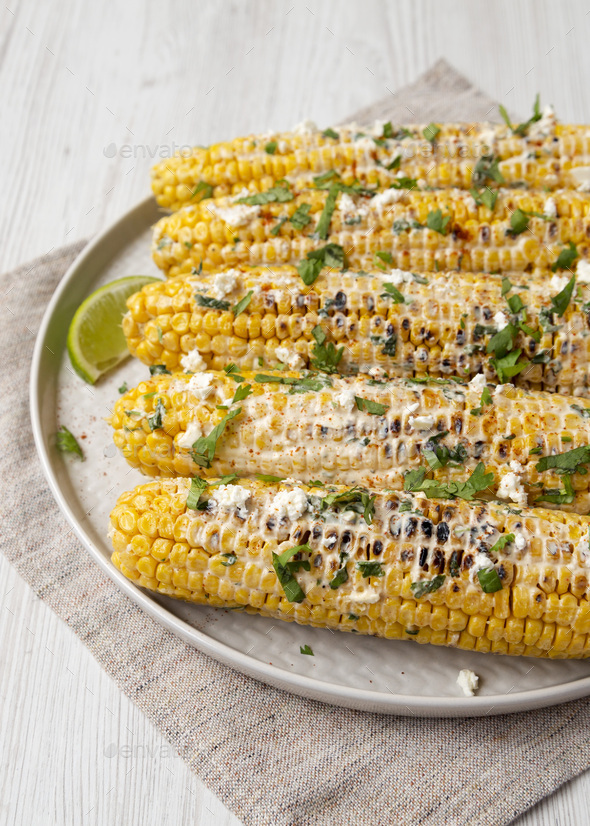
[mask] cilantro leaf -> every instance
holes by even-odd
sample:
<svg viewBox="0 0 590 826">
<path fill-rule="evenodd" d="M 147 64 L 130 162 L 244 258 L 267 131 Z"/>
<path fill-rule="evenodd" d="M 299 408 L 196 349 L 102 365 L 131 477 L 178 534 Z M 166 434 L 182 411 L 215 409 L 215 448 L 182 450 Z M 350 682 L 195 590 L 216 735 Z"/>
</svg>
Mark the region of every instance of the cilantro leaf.
<svg viewBox="0 0 590 826">
<path fill-rule="evenodd" d="M 312 331 L 312 335 L 316 342 L 312 349 L 312 357 L 309 362 L 313 368 L 327 373 L 336 373 L 338 365 L 344 353 L 344 345 L 337 349 L 331 341 L 326 344 L 326 334 L 318 324 Z"/>
<path fill-rule="evenodd" d="M 374 503 L 376 496 L 370 495 L 366 489 L 357 486 L 347 491 L 340 493 L 329 494 L 321 499 L 320 508 L 323 511 L 327 509 L 339 511 L 340 510 L 350 510 L 363 515 L 363 517 L 367 525 L 371 525 L 372 523 L 375 510 Z"/>
<path fill-rule="evenodd" d="M 326 240 L 328 235 L 333 213 L 335 209 L 337 197 L 340 191 L 340 185 L 337 183 L 331 185 L 319 220 L 316 229 L 316 236 L 322 240 Z"/>
<path fill-rule="evenodd" d="M 436 576 L 431 580 L 421 580 L 416 582 L 412 582 L 410 586 L 411 589 L 415 598 L 419 599 L 428 594 L 435 592 L 445 583 L 446 576 L 441 574 Z"/>
<path fill-rule="evenodd" d="M 490 190 L 487 186 L 479 190 L 472 188 L 469 190 L 477 205 L 485 205 L 490 211 L 494 210 L 498 195 L 496 191 Z"/>
<path fill-rule="evenodd" d="M 277 147 L 277 142 L 273 140 L 273 141 L 268 142 L 265 146 L 265 152 L 268 154 L 274 155 L 276 151 Z"/>
<path fill-rule="evenodd" d="M 499 107 L 499 111 L 504 121 L 514 134 L 520 137 L 525 137 L 530 126 L 541 119 L 542 115 L 540 108 L 540 98 L 538 93 L 533 106 L 533 115 L 529 120 L 516 126 L 513 126 L 505 108 L 501 104 Z"/>
<path fill-rule="evenodd" d="M 342 566 L 337 572 L 329 584 L 331 589 L 335 590 L 342 584 L 348 580 L 348 572 L 345 566 Z"/>
<path fill-rule="evenodd" d="M 483 462 L 479 462 L 470 477 L 464 482 L 442 482 L 425 478 L 426 472 L 425 468 L 420 468 L 407 472 L 404 477 L 404 490 L 412 492 L 422 491 L 430 498 L 460 498 L 467 501 L 472 500 L 477 493 L 486 489 L 494 482 L 494 473 L 485 473 L 485 466 Z"/>
<path fill-rule="evenodd" d="M 373 415 L 383 415 L 389 407 L 371 400 L 355 396 L 355 401 L 357 409 L 362 412 L 366 412 Z"/>
<path fill-rule="evenodd" d="M 494 568 L 487 568 L 489 569 L 478 570 L 477 574 L 480 585 L 484 593 L 493 593 L 502 589 L 502 582 L 496 569 Z"/>
<path fill-rule="evenodd" d="M 300 653 L 304 655 L 309 655 L 314 656 L 314 653 L 310 646 L 306 644 L 307 645 L 301 646 L 300 647 Z"/>
<path fill-rule="evenodd" d="M 211 198 L 213 195 L 213 187 L 205 181 L 201 180 L 191 195 L 191 200 L 197 196 L 197 195 L 201 195 L 200 200 Z"/>
<path fill-rule="evenodd" d="M 382 353 L 391 357 L 394 357 L 396 353 L 397 343 L 397 334 L 393 333 L 392 335 L 387 338 L 381 351 Z"/>
<path fill-rule="evenodd" d="M 570 302 L 576 282 L 576 275 L 574 274 L 562 291 L 556 296 L 551 298 L 551 308 L 550 312 L 556 313 L 561 317 L 563 316 Z"/>
<path fill-rule="evenodd" d="M 544 471 L 552 469 L 561 474 L 572 474 L 579 471 L 584 473 L 587 471 L 581 466 L 590 462 L 590 446 L 582 446 L 563 453 L 542 457 L 536 465 L 537 471 Z"/>
<path fill-rule="evenodd" d="M 483 389 L 482 393 L 479 407 L 471 409 L 470 413 L 477 416 L 482 414 L 484 406 L 488 405 L 493 403 L 493 399 L 491 394 L 487 386 Z"/>
<path fill-rule="evenodd" d="M 584 408 L 577 404 L 573 404 L 569 406 L 577 412 L 580 417 L 585 418 L 590 418 L 590 408 Z"/>
<path fill-rule="evenodd" d="M 204 307 L 221 310 L 228 310 L 230 306 L 228 302 L 221 300 L 215 299 L 215 298 L 198 293 L 195 294 L 195 299 L 198 305 Z"/>
<path fill-rule="evenodd" d="M 397 219 L 393 221 L 392 227 L 392 231 L 397 235 L 401 234 L 401 232 L 406 231 L 410 229 L 423 229 L 425 226 L 414 220 L 409 221 L 405 219 Z"/>
<path fill-rule="evenodd" d="M 237 556 L 232 553 L 223 553 L 222 555 L 221 564 L 226 567 L 229 567 L 235 564 L 237 560 Z"/>
<path fill-rule="evenodd" d="M 83 462 L 85 459 L 82 449 L 74 436 L 68 428 L 64 425 L 62 425 L 56 435 L 56 447 L 60 452 L 69 453 L 73 453 L 79 457 Z"/>
<path fill-rule="evenodd" d="M 128 386 L 126 382 L 122 382 L 124 383 L 118 388 L 119 395 L 120 393 L 121 395 L 127 392 L 128 390 Z"/>
<path fill-rule="evenodd" d="M 255 478 L 260 481 L 267 483 L 279 483 L 285 480 L 283 479 L 285 478 L 271 475 L 259 474 L 255 474 Z"/>
<path fill-rule="evenodd" d="M 273 202 L 283 203 L 293 200 L 294 196 L 287 181 L 282 180 L 276 182 L 275 186 L 264 192 L 256 193 L 250 196 L 239 199 L 235 202 L 239 204 L 258 205 L 264 205 Z"/>
<path fill-rule="evenodd" d="M 441 131 L 440 127 L 433 123 L 430 123 L 423 131 L 423 135 L 425 139 L 431 143 L 433 143 L 437 136 Z"/>
<path fill-rule="evenodd" d="M 247 385 L 240 384 L 237 389 L 231 403 L 233 404 L 237 402 L 242 401 L 248 397 L 252 392 L 252 388 L 250 384 L 245 384 Z"/>
<path fill-rule="evenodd" d="M 212 430 L 208 436 L 198 438 L 194 444 L 191 452 L 191 456 L 196 464 L 202 467 L 209 468 L 214 457 L 217 442 L 224 432 L 228 423 L 234 418 L 241 413 L 242 408 L 238 408 L 229 412 Z"/>
<path fill-rule="evenodd" d="M 192 478 L 190 487 L 186 502 L 186 507 L 190 509 L 199 509 L 199 507 L 201 496 L 208 486 L 208 482 L 200 477 L 196 476 Z"/>
<path fill-rule="evenodd" d="M 170 375 L 171 371 L 168 370 L 164 364 L 156 364 L 154 365 L 150 365 L 149 368 L 150 375 L 154 376 L 155 375 L 166 374 Z"/>
<path fill-rule="evenodd" d="M 384 286 L 385 293 L 381 294 L 381 298 L 391 298 L 394 304 L 400 304 L 407 303 L 403 295 L 400 290 L 391 283 L 386 283 Z"/>
<path fill-rule="evenodd" d="M 270 234 L 275 237 L 279 234 L 281 227 L 289 220 L 286 216 L 280 218 L 275 226 L 270 230 Z"/>
<path fill-rule="evenodd" d="M 450 215 L 443 216 L 441 209 L 440 208 L 428 213 L 426 224 L 426 227 L 444 236 L 447 234 L 447 226 L 451 219 Z"/>
<path fill-rule="evenodd" d="M 310 223 L 311 219 L 309 212 L 311 208 L 311 204 L 307 203 L 302 203 L 297 209 L 291 217 L 290 221 L 294 228 L 298 230 L 302 230 Z"/>
<path fill-rule="evenodd" d="M 496 552 L 503 549 L 506 545 L 515 542 L 515 534 L 511 533 L 501 535 L 499 538 L 492 546 L 489 550 L 489 553 Z"/>
<path fill-rule="evenodd" d="M 482 155 L 478 160 L 472 172 L 472 183 L 476 186 L 481 186 L 485 184 L 488 179 L 500 184 L 505 182 L 505 181 L 499 169 L 499 161 L 500 159 L 491 154 L 486 155 Z"/>
<path fill-rule="evenodd" d="M 377 561 L 361 561 L 356 564 L 365 579 L 371 576 L 381 577 L 385 576 L 385 572 L 382 567 L 381 563 Z"/>
<path fill-rule="evenodd" d="M 159 397 L 156 403 L 154 414 L 147 419 L 150 430 L 153 431 L 157 429 L 161 429 L 163 425 L 163 418 L 166 413 L 166 409 L 161 399 Z"/>
<path fill-rule="evenodd" d="M 518 361 L 522 351 L 519 348 L 510 352 L 505 356 L 501 358 L 494 358 L 490 359 L 490 363 L 494 368 L 497 374 L 500 383 L 508 383 L 508 380 L 519 374 L 530 363 L 526 360 L 519 362 Z"/>
<path fill-rule="evenodd" d="M 249 290 L 245 296 L 232 308 L 232 312 L 235 318 L 242 313 L 246 309 L 250 302 L 254 293 L 254 290 Z"/>
<path fill-rule="evenodd" d="M 310 552 L 313 550 L 307 545 L 293 547 L 278 555 L 272 551 L 272 561 L 274 569 L 288 601 L 294 603 L 300 603 L 305 599 L 305 595 L 294 575 L 292 568 L 288 567 L 290 558 L 301 551 Z"/>
<path fill-rule="evenodd" d="M 559 269 L 569 269 L 574 261 L 578 256 L 576 245 L 570 241 L 567 247 L 561 250 L 557 259 L 551 267 L 552 271 L 555 272 Z"/>
<path fill-rule="evenodd" d="M 564 486 L 564 490 L 555 489 L 543 490 L 540 496 L 536 498 L 535 502 L 540 502 L 545 501 L 554 504 L 571 504 L 575 498 L 575 494 L 571 480 L 569 476 L 565 475 L 563 478 Z"/>
<path fill-rule="evenodd" d="M 500 330 L 491 338 L 486 347 L 486 353 L 493 353 L 498 358 L 502 358 L 512 350 L 516 338 L 518 334 L 518 329 L 514 324 L 510 323 Z"/>
<path fill-rule="evenodd" d="M 339 245 L 334 243 L 330 243 L 323 247 L 309 253 L 304 260 L 297 265 L 298 272 L 304 283 L 308 286 L 315 282 L 323 267 L 337 268 L 344 269 L 345 257 L 343 248 Z"/>
<path fill-rule="evenodd" d="M 335 130 L 331 128 L 327 128 L 327 129 L 323 131 L 322 136 L 326 138 L 330 138 L 337 139 L 339 138 L 339 133 L 335 131 Z"/>
<path fill-rule="evenodd" d="M 387 264 L 392 265 L 393 261 L 393 257 L 392 254 L 386 251 L 376 251 L 374 254 L 373 263 L 380 269 L 384 271 L 387 269 L 382 262 L 384 262 Z"/>
<path fill-rule="evenodd" d="M 510 227 L 509 234 L 515 237 L 523 232 L 528 228 L 529 218 L 519 207 L 512 214 L 510 218 Z"/>
</svg>

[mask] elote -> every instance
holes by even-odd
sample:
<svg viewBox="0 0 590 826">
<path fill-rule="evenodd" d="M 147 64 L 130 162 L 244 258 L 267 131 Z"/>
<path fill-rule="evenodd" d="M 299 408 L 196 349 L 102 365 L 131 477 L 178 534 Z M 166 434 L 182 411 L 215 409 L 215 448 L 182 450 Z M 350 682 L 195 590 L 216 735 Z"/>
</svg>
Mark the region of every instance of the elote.
<svg viewBox="0 0 590 826">
<path fill-rule="evenodd" d="M 522 386 L 583 395 L 590 393 L 589 279 L 590 268 L 583 260 L 577 267 L 577 279 L 558 273 L 549 278 L 522 273 L 509 277 L 464 273 L 431 273 L 426 276 L 397 270 L 372 274 L 326 269 L 307 285 L 294 267 L 233 269 L 213 275 L 180 277 L 148 285 L 129 299 L 123 327 L 131 353 L 149 365 L 162 365 L 168 370 L 220 369 L 234 362 L 240 369 L 277 366 L 277 361 L 294 368 L 325 366 L 330 351 L 341 353 L 335 366 L 342 373 L 382 368 L 389 376 L 447 376 L 455 373 L 468 378 L 483 371 L 489 380 L 512 381 Z"/>
<path fill-rule="evenodd" d="M 229 608 L 243 608 L 250 613 L 327 628 L 486 652 L 554 658 L 584 658 L 590 655 L 590 614 L 588 568 L 590 517 L 537 509 L 518 512 L 504 505 L 458 501 L 433 501 L 417 495 L 341 487 L 311 488 L 284 483 L 279 485 L 249 480 L 233 484 L 196 479 L 155 480 L 121 496 L 110 517 L 114 566 L 140 587 L 198 604 Z"/>
<path fill-rule="evenodd" d="M 258 195 L 209 199 L 162 218 L 154 227 L 152 250 L 155 263 L 169 277 L 242 265 L 296 264 L 307 259 L 307 265 L 337 248 L 349 267 L 369 270 L 388 266 L 418 271 L 456 270 L 482 272 L 535 270 L 542 272 L 569 266 L 574 261 L 590 254 L 590 194 L 561 190 L 549 194 L 543 191 L 501 190 L 492 193 L 493 200 L 458 189 L 419 189 L 416 181 L 405 180 L 376 194 L 365 189 L 345 186 L 338 177 L 316 179 L 316 188 L 294 190 L 285 181 Z"/>
<path fill-rule="evenodd" d="M 284 177 L 298 187 L 309 185 L 314 176 L 333 170 L 339 173 L 345 183 L 384 188 L 391 185 L 399 176 L 420 180 L 432 187 L 478 187 L 485 183 L 495 187 L 500 183 L 534 188 L 587 187 L 590 181 L 590 130 L 587 126 L 558 124 L 553 113 L 548 107 L 535 121 L 514 126 L 485 123 L 398 125 L 380 121 L 368 128 L 352 124 L 321 130 L 309 121 L 292 131 L 249 136 L 183 152 L 159 162 L 152 170 L 152 189 L 160 206 L 173 211 L 204 198 L 235 194 L 247 188 L 250 194 L 269 189 Z"/>
<path fill-rule="evenodd" d="M 116 402 L 110 422 L 114 430 L 114 441 L 129 463 L 148 475 L 191 476 L 201 472 L 208 476 L 265 474 L 328 483 L 429 491 L 465 484 L 481 461 L 490 475 L 480 492 L 508 499 L 520 507 L 539 502 L 557 504 L 567 509 L 586 514 L 590 509 L 590 407 L 580 405 L 578 398 L 522 390 L 507 384 L 489 388 L 481 375 L 468 384 L 459 380 L 416 381 L 399 379 L 378 381 L 362 376 L 344 378 L 329 374 L 284 372 L 248 373 L 229 367 L 228 372 L 158 375 L 127 392 Z"/>
</svg>

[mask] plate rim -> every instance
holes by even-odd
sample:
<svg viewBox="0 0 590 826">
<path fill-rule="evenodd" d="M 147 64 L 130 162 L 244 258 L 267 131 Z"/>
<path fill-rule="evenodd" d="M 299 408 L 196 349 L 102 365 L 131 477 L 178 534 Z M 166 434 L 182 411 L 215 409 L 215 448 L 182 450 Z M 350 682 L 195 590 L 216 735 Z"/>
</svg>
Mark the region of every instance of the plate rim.
<svg viewBox="0 0 590 826">
<path fill-rule="evenodd" d="M 542 688 L 527 690 L 514 694 L 477 695 L 473 697 L 437 696 L 418 697 L 344 686 L 295 673 L 251 657 L 208 635 L 176 616 L 125 577 L 103 555 L 77 519 L 54 473 L 42 422 L 41 405 L 42 372 L 40 368 L 44 348 L 54 315 L 71 283 L 83 276 L 84 267 L 97 253 L 106 251 L 105 260 L 113 260 L 119 248 L 113 243 L 124 225 L 157 205 L 152 195 L 148 196 L 121 215 L 96 236 L 80 251 L 59 282 L 44 312 L 34 346 L 29 383 L 29 410 L 36 449 L 46 481 L 60 510 L 91 557 L 120 590 L 153 619 L 179 638 L 216 660 L 264 683 L 300 696 L 340 706 L 378 713 L 433 717 L 472 717 L 511 713 L 554 705 L 590 695 L 590 676 Z"/>
</svg>

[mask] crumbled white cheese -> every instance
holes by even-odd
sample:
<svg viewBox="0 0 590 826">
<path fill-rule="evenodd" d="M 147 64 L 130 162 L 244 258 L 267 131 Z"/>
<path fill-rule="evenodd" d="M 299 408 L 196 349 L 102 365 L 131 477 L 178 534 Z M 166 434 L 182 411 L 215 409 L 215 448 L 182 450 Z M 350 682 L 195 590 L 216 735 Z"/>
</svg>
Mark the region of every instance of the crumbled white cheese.
<svg viewBox="0 0 590 826">
<path fill-rule="evenodd" d="M 286 516 L 292 521 L 303 515 L 308 510 L 308 501 L 305 493 L 300 487 L 295 487 L 289 490 L 282 490 L 275 496 L 270 505 L 270 509 L 279 519 Z"/>
<path fill-rule="evenodd" d="M 206 370 L 207 365 L 197 348 L 184 355 L 180 360 L 181 365 L 186 372 L 191 372 L 195 373 Z"/>
<path fill-rule="evenodd" d="M 214 294 L 217 299 L 222 299 L 236 290 L 240 284 L 240 271 L 234 269 L 230 269 L 226 271 L 218 273 L 214 276 L 213 285 L 213 290 Z"/>
<path fill-rule="evenodd" d="M 410 424 L 416 429 L 420 431 L 432 429 L 435 423 L 434 417 L 427 415 L 424 416 L 410 416 L 409 419 Z"/>
<path fill-rule="evenodd" d="M 514 387 L 515 386 L 508 383 L 507 384 L 503 384 L 497 385 L 494 389 L 493 394 L 492 394 L 494 397 L 498 395 L 502 395 L 504 391 Z"/>
<path fill-rule="evenodd" d="M 318 131 L 319 131 L 316 123 L 308 119 L 306 119 L 294 126 L 292 131 L 296 134 L 302 136 L 309 136 Z"/>
<path fill-rule="evenodd" d="M 380 213 L 387 208 L 404 198 L 405 194 L 407 194 L 407 190 L 402 189 L 388 188 L 373 197 L 369 203 L 370 207 Z"/>
<path fill-rule="evenodd" d="M 235 508 L 239 517 L 245 519 L 248 514 L 246 503 L 250 497 L 250 491 L 239 485 L 231 484 L 229 485 L 220 485 L 214 488 L 211 497 L 218 507 L 226 510 L 230 510 Z"/>
<path fill-rule="evenodd" d="M 504 312 L 498 311 L 494 316 L 494 321 L 497 327 L 498 331 L 504 329 L 509 323 L 507 318 Z"/>
<path fill-rule="evenodd" d="M 546 199 L 543 210 L 545 216 L 549 218 L 557 218 L 557 207 L 556 202 L 554 198 L 550 196 Z"/>
<path fill-rule="evenodd" d="M 527 546 L 527 541 L 523 534 L 519 533 L 515 533 L 515 546 L 517 550 L 522 550 Z"/>
<path fill-rule="evenodd" d="M 585 259 L 581 259 L 578 263 L 576 269 L 576 275 L 579 282 L 590 283 L 590 261 Z"/>
<path fill-rule="evenodd" d="M 570 174 L 576 185 L 577 190 L 584 192 L 590 191 L 590 166 L 580 166 L 578 167 L 574 167 L 570 169 Z"/>
<path fill-rule="evenodd" d="M 465 696 L 474 696 L 476 690 L 478 689 L 479 679 L 478 675 L 474 672 L 468 669 L 461 669 L 456 681 L 462 690 Z"/>
<path fill-rule="evenodd" d="M 555 113 L 552 106 L 549 105 L 544 108 L 541 119 L 529 126 L 527 133 L 526 138 L 530 140 L 539 140 L 552 135 L 555 133 L 556 121 Z"/>
<path fill-rule="evenodd" d="M 275 353 L 276 358 L 282 363 L 288 365 L 291 370 L 298 370 L 304 367 L 305 363 L 299 354 L 290 350 L 286 347 L 280 346 L 276 348 Z"/>
<path fill-rule="evenodd" d="M 356 138 L 354 142 L 355 149 L 359 149 L 365 154 L 369 153 L 372 157 L 376 150 L 376 145 L 374 141 L 371 137 L 361 135 Z"/>
<path fill-rule="evenodd" d="M 406 271 L 396 268 L 387 273 L 384 273 L 383 278 L 385 280 L 392 283 L 397 286 L 403 283 L 412 283 L 414 279 L 411 272 Z"/>
<path fill-rule="evenodd" d="M 352 197 L 347 192 L 343 192 L 339 194 L 338 206 L 338 210 L 342 213 L 344 220 L 355 217 L 365 217 L 368 213 L 368 207 L 363 204 L 356 204 Z"/>
<path fill-rule="evenodd" d="M 407 405 L 406 408 L 408 412 L 412 413 L 416 411 L 419 408 L 420 404 L 419 402 L 414 402 L 414 403 Z"/>
<path fill-rule="evenodd" d="M 523 507 L 527 507 L 527 495 L 519 474 L 522 470 L 522 465 L 515 461 L 510 461 L 511 470 L 502 477 L 497 493 L 498 498 L 503 499 L 508 499 Z"/>
<path fill-rule="evenodd" d="M 226 207 L 222 207 L 213 204 L 207 205 L 207 209 L 225 223 L 233 228 L 244 226 L 259 215 L 260 211 L 260 207 L 255 205 L 239 204 Z"/>
<path fill-rule="evenodd" d="M 487 384 L 485 376 L 483 373 L 479 373 L 470 380 L 468 385 L 471 390 L 478 394 L 482 394 Z"/>
<path fill-rule="evenodd" d="M 212 377 L 211 373 L 202 373 L 196 373 L 189 381 L 186 389 L 201 401 L 206 399 L 215 389 L 212 385 Z"/>
<path fill-rule="evenodd" d="M 187 449 L 191 448 L 196 440 L 202 436 L 202 431 L 200 423 L 197 421 L 191 421 L 189 424 L 185 432 L 177 438 L 176 444 L 178 447 Z"/>
<path fill-rule="evenodd" d="M 562 276 L 554 274 L 549 282 L 549 286 L 552 291 L 560 292 L 564 289 L 570 279 L 566 276 Z"/>
<path fill-rule="evenodd" d="M 355 393 L 352 387 L 344 387 L 340 393 L 335 396 L 335 400 L 337 404 L 348 412 L 351 412 L 355 407 Z"/>
</svg>

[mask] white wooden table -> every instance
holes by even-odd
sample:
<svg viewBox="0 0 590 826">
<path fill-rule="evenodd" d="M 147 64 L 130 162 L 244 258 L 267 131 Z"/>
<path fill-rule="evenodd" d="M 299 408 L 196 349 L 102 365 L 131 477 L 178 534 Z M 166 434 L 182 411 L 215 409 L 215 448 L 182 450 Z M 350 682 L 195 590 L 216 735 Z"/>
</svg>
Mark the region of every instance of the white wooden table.
<svg viewBox="0 0 590 826">
<path fill-rule="evenodd" d="M 0 265 L 1 271 L 69 242 L 96 233 L 147 194 L 151 161 L 185 143 L 202 143 L 267 128 L 287 128 L 307 116 L 326 126 L 413 79 L 442 56 L 515 112 L 527 113 L 538 90 L 544 102 L 554 102 L 563 120 L 590 121 L 589 2 L 447 2 L 283 0 L 245 3 L 207 0 L 92 2 L 63 0 L 58 4 L 10 0 L 0 10 L 0 86 L 3 104 L 0 137 L 1 222 Z M 0 557 L 0 824 L 200 824 L 214 826 L 239 823 L 196 778 L 131 702 L 123 696 L 71 631 L 42 603 Z M 571 782 L 520 819 L 519 825 L 589 824 L 590 772 Z"/>
</svg>

